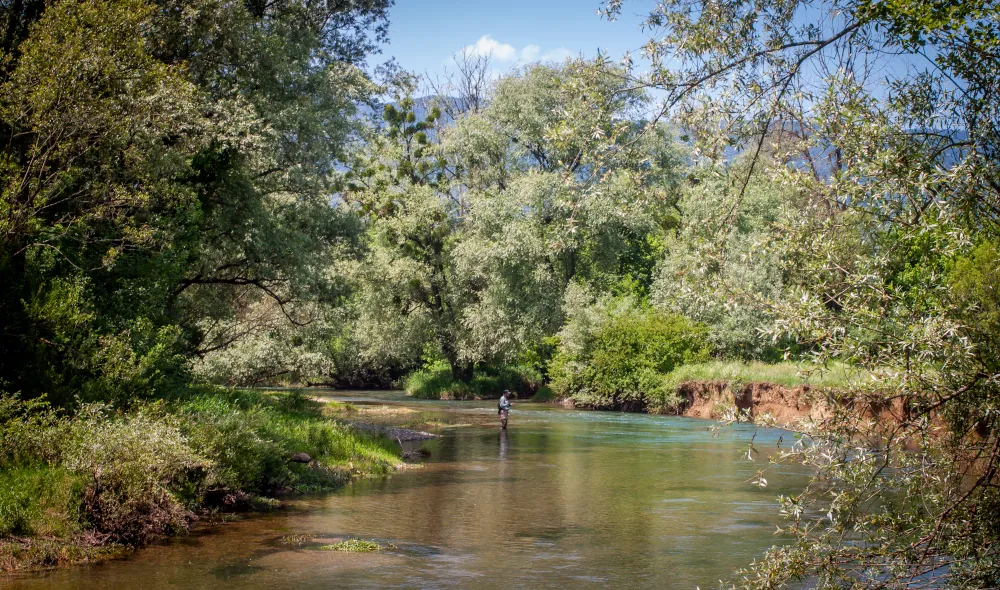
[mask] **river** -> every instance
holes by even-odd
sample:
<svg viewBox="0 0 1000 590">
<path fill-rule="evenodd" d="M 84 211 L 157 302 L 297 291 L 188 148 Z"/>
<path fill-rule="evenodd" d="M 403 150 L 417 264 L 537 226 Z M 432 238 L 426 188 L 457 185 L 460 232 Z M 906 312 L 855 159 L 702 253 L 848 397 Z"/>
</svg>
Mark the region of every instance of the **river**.
<svg viewBox="0 0 1000 590">
<path fill-rule="evenodd" d="M 358 481 L 332 494 L 290 500 L 286 509 L 208 528 L 140 550 L 125 560 L 0 579 L 0 585 L 20 589 L 102 588 L 107 589 L 204 588 L 221 589 L 334 588 L 570 588 L 593 587 L 664 588 L 711 588 L 785 537 L 773 534 L 782 521 L 777 514 L 776 496 L 801 488 L 805 475 L 786 466 L 768 475 L 769 486 L 763 489 L 748 482 L 765 461 L 750 462 L 742 458 L 755 428 L 737 424 L 713 436 L 710 422 L 688 418 L 567 410 L 544 404 L 519 404 L 512 413 L 510 430 L 504 435 L 496 425 L 441 428 L 442 437 L 424 444 L 430 455 L 418 466 L 386 478 Z M 359 403 L 398 404 L 449 415 L 452 422 L 480 422 L 495 411 L 495 402 L 419 402 L 394 394 L 330 394 Z M 315 544 L 354 537 L 392 545 L 386 550 L 365 554 L 318 550 Z M 764 452 L 776 448 L 781 430 L 760 430 L 755 442 Z M 282 544 L 289 534 L 318 539 L 302 547 Z"/>
</svg>

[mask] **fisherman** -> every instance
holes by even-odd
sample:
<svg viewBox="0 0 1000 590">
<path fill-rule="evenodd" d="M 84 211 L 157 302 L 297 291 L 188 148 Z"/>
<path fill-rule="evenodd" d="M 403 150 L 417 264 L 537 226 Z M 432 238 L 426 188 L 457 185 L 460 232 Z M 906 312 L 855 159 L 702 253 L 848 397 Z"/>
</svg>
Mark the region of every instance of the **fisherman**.
<svg viewBox="0 0 1000 590">
<path fill-rule="evenodd" d="M 509 396 L 511 395 L 509 390 L 505 390 L 498 402 L 498 414 L 500 417 L 501 428 L 505 430 L 507 428 L 507 424 L 509 412 L 512 406 Z"/>
</svg>

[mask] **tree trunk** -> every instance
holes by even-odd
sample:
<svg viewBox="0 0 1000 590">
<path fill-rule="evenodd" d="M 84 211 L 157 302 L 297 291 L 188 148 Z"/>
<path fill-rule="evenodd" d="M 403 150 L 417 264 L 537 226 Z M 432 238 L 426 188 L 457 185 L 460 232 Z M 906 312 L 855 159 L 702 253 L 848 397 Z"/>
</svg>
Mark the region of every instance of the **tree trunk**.
<svg viewBox="0 0 1000 590">
<path fill-rule="evenodd" d="M 442 344 L 442 349 L 450 367 L 453 379 L 467 383 L 471 382 L 474 374 L 472 362 L 462 361 L 459 357 L 458 352 L 453 343 L 447 342 Z"/>
<path fill-rule="evenodd" d="M 454 379 L 466 383 L 470 383 L 472 380 L 474 375 L 473 364 L 468 362 L 463 362 L 459 361 L 453 362 L 450 361 L 452 375 Z"/>
</svg>

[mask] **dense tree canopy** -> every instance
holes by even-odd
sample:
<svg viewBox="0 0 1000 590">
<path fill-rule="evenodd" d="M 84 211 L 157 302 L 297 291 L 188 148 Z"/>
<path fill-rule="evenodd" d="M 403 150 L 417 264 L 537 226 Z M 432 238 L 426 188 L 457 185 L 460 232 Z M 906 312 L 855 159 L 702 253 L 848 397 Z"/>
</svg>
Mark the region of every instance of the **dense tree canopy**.
<svg viewBox="0 0 1000 590">
<path fill-rule="evenodd" d="M 148 395 L 172 375 L 183 380 L 184 356 L 214 351 L 259 328 L 258 300 L 269 298 L 291 319 L 290 303 L 300 300 L 333 301 L 341 289 L 323 273 L 332 252 L 354 234 L 356 223 L 328 205 L 335 162 L 344 157 L 358 102 L 371 92 L 371 84 L 358 67 L 386 33 L 386 3 L 374 1 L 343 6 L 306 2 L 67 2 L 17 2 L 3 10 L 0 94 L 3 134 L 0 266 L 5 278 L 0 311 L 5 319 L 0 342 L 0 380 L 10 388 L 70 397 L 79 393 L 98 397 Z"/>
<path fill-rule="evenodd" d="M 418 122 L 413 99 L 402 96 L 397 106 L 390 105 L 346 179 L 345 201 L 352 203 L 368 218 L 369 253 L 357 268 L 359 321 L 372 355 L 442 355 L 456 377 L 471 378 L 474 365 L 511 363 L 559 328 L 564 290 L 576 279 L 610 288 L 623 282 L 649 288 L 659 237 L 671 224 L 681 160 L 665 128 L 646 136 L 629 116 L 644 97 L 623 85 L 622 71 L 604 62 L 571 61 L 561 66 L 536 65 L 502 79 L 485 108 L 463 114 L 452 125 L 439 126 L 441 109 L 435 106 Z M 622 149 L 604 153 L 596 149 L 606 141 L 620 142 Z"/>
<path fill-rule="evenodd" d="M 830 417 L 801 425 L 800 439 L 780 458 L 805 463 L 817 474 L 802 493 L 781 500 L 795 542 L 772 550 L 737 580 L 744 587 L 770 588 L 797 581 L 832 587 L 999 586 L 1000 450 L 1000 36 L 997 1 L 657 0 L 649 12 L 641 55 L 526 64 L 490 80 L 488 59 L 465 55 L 448 92 L 419 97 L 420 78 L 367 63 L 387 37 L 389 0 L 326 2 L 307 0 L 17 0 L 0 6 L 0 392 L 50 398 L 64 409 L 92 400 L 130 407 L 211 381 L 239 385 L 282 383 L 393 387 L 415 382 L 422 395 L 495 395 L 508 386 L 529 394 L 545 385 L 587 407 L 670 412 L 680 404 L 671 375 L 680 365 L 708 360 L 794 361 L 818 371 L 836 364 L 869 377 L 829 394 Z M 609 0 L 601 11 L 612 19 L 631 4 Z M 7 396 L 2 407 L 38 409 Z M 90 426 L 107 420 L 87 409 Z"/>
</svg>

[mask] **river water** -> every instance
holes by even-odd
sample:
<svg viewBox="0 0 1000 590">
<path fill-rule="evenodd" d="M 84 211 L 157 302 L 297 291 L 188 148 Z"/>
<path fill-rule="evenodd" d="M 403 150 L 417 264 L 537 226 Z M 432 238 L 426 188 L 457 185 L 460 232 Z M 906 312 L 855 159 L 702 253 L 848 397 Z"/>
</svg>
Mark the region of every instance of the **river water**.
<svg viewBox="0 0 1000 590">
<path fill-rule="evenodd" d="M 767 489 L 747 483 L 763 462 L 742 459 L 755 428 L 746 424 L 730 427 L 713 436 L 710 422 L 687 418 L 566 410 L 543 404 L 518 404 L 506 435 L 493 425 L 441 428 L 442 437 L 424 444 L 430 454 L 421 465 L 386 478 L 358 481 L 333 494 L 290 501 L 288 509 L 212 527 L 142 550 L 125 560 L 0 580 L 0 586 L 22 589 L 106 588 L 111 589 L 154 588 L 273 589 L 282 588 L 574 588 L 589 587 L 678 588 L 713 587 L 785 537 L 774 534 L 778 524 L 776 496 L 801 488 L 805 475 L 788 468 L 770 473 Z M 451 422 L 481 423 L 495 411 L 495 402 L 417 402 L 395 394 L 368 394 L 345 399 L 403 405 L 449 415 Z M 376 553 L 358 554 L 319 550 L 315 546 L 346 538 L 370 539 L 393 547 Z M 764 451 L 776 448 L 781 431 L 760 430 L 755 444 Z M 290 534 L 317 539 L 301 547 L 281 543 Z"/>
</svg>

